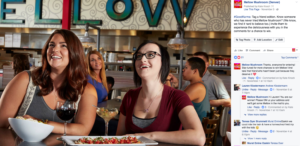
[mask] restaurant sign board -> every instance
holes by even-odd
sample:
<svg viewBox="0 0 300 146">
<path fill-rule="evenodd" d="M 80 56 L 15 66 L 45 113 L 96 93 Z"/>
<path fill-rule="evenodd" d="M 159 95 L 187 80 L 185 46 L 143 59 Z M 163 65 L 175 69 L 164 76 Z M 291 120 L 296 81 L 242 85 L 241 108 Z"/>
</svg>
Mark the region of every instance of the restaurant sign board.
<svg viewBox="0 0 300 146">
<path fill-rule="evenodd" d="M 86 23 L 105 26 L 104 29 L 134 29 L 138 30 L 147 29 L 176 30 L 176 22 L 182 24 L 182 10 L 178 0 L 91 0 L 89 1 L 73 0 L 72 24 L 73 24 L 72 28 L 81 28 Z M 43 13 L 51 13 L 51 8 L 55 10 L 62 11 L 63 7 L 62 0 L 37 0 L 33 1 L 19 0 L 1 0 L 0 19 L 0 27 L 3 27 L 11 25 L 16 25 L 20 26 L 25 25 L 30 21 L 31 25 L 26 27 L 31 27 L 33 28 L 38 25 L 42 25 L 61 26 L 62 19 L 61 16 L 61 12 L 55 14 L 56 18 L 47 18 L 47 14 Z M 216 31 L 230 31 L 230 23 L 228 23 L 228 18 L 230 22 L 230 0 L 223 0 L 227 2 L 222 6 L 223 2 L 218 0 L 214 2 L 214 0 L 205 2 L 205 1 L 200 2 L 196 0 L 188 0 L 186 3 L 186 7 L 185 16 L 187 20 L 184 25 L 189 29 L 194 30 L 198 28 L 205 28 L 205 24 L 216 25 L 210 23 L 220 23 Z M 17 15 L 16 11 L 22 11 L 23 9 L 27 15 L 28 9 L 34 9 L 29 12 L 33 13 L 34 18 L 27 20 L 22 12 L 21 13 L 21 17 L 12 17 L 13 14 Z M 220 11 L 225 10 L 228 11 L 221 16 L 218 16 L 218 8 L 227 7 L 219 10 Z M 210 22 L 206 20 L 207 15 L 215 20 Z M 193 24 L 189 24 L 189 22 L 194 23 L 200 21 L 200 26 Z M 126 25 L 130 21 L 135 21 L 130 25 Z M 220 17 L 227 17 L 227 19 L 220 19 Z M 144 26 L 144 22 L 147 22 L 148 26 Z M 56 4 L 51 7 L 51 2 Z M 11 16 L 10 18 L 6 16 Z"/>
</svg>

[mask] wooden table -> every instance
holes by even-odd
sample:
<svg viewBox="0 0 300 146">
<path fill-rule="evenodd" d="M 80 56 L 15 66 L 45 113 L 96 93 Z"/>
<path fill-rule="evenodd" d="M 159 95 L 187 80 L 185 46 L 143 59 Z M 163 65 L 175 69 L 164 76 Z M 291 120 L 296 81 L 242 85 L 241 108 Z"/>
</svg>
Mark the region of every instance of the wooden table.
<svg viewBox="0 0 300 146">
<path fill-rule="evenodd" d="M 63 143 L 63 142 L 56 139 L 56 138 L 61 136 L 63 135 L 51 134 L 46 138 L 43 141 L 35 143 L 25 142 L 14 133 L 13 130 L 6 129 L 0 128 L 0 146 L 45 146 L 49 145 L 54 146 L 68 146 L 67 144 Z M 156 146 L 180 146 L 178 145 L 174 144 L 160 143 Z M 183 145 L 179 145 L 181 146 Z"/>
</svg>

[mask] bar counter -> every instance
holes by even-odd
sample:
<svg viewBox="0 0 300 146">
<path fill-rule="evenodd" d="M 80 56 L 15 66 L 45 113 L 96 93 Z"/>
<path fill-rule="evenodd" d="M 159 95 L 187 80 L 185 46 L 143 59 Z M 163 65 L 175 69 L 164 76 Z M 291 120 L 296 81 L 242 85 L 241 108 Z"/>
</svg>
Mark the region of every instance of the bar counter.
<svg viewBox="0 0 300 146">
<path fill-rule="evenodd" d="M 63 142 L 56 139 L 58 137 L 63 136 L 61 135 L 55 134 L 51 134 L 46 138 L 43 141 L 34 143 L 26 142 L 25 142 L 13 132 L 13 130 L 6 129 L 0 128 L 0 146 L 49 146 L 47 145 L 56 146 L 68 146 L 68 144 L 66 144 Z M 156 146 L 180 146 L 176 144 L 175 144 L 160 143 Z M 183 145 L 179 145 L 181 146 L 183 146 Z M 149 144 L 148 146 L 150 146 Z"/>
</svg>

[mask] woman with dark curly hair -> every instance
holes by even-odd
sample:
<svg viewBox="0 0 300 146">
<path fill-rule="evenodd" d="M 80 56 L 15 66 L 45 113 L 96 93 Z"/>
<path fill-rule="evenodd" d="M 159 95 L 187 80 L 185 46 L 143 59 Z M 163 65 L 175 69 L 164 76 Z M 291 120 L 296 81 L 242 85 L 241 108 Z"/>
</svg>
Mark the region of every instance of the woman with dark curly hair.
<svg viewBox="0 0 300 146">
<path fill-rule="evenodd" d="M 21 72 L 25 70 L 29 70 L 30 69 L 29 58 L 28 60 L 28 55 L 24 54 L 15 54 L 13 57 L 12 68 L 13 66 L 14 72 L 14 76 Z"/>
<path fill-rule="evenodd" d="M 48 124 L 54 126 L 53 133 L 64 134 L 64 123 L 56 114 L 55 108 L 58 101 L 75 101 L 78 107 L 77 113 L 74 119 L 74 123 L 67 124 L 66 130 L 67 134 L 76 135 L 88 135 L 93 126 L 96 116 L 96 109 L 91 105 L 97 105 L 97 94 L 95 89 L 92 85 L 88 83 L 86 78 L 87 74 L 86 67 L 84 60 L 84 54 L 82 45 L 77 36 L 72 32 L 68 30 L 56 30 L 48 39 L 42 51 L 42 66 L 31 72 L 29 71 L 23 71 L 15 76 L 6 87 L 0 100 L 0 128 L 7 127 L 9 126 L 8 119 L 9 117 L 22 116 L 25 118 L 29 118 L 41 120 L 49 120 Z"/>
</svg>

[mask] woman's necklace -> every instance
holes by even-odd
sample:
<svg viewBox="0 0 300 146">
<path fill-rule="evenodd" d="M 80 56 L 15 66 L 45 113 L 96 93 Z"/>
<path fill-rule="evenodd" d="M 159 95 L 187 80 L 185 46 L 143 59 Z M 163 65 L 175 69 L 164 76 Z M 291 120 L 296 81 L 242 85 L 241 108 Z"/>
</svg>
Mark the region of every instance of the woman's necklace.
<svg viewBox="0 0 300 146">
<path fill-rule="evenodd" d="M 149 109 L 153 102 L 157 97 L 159 97 L 161 90 L 158 95 L 154 97 L 147 109 L 143 110 L 146 114 L 147 113 L 149 112 Z"/>
<path fill-rule="evenodd" d="M 148 107 L 148 108 L 143 111 L 146 113 L 150 112 L 149 111 L 149 109 L 153 102 L 155 98 L 159 97 L 157 95 L 152 101 Z"/>
</svg>

